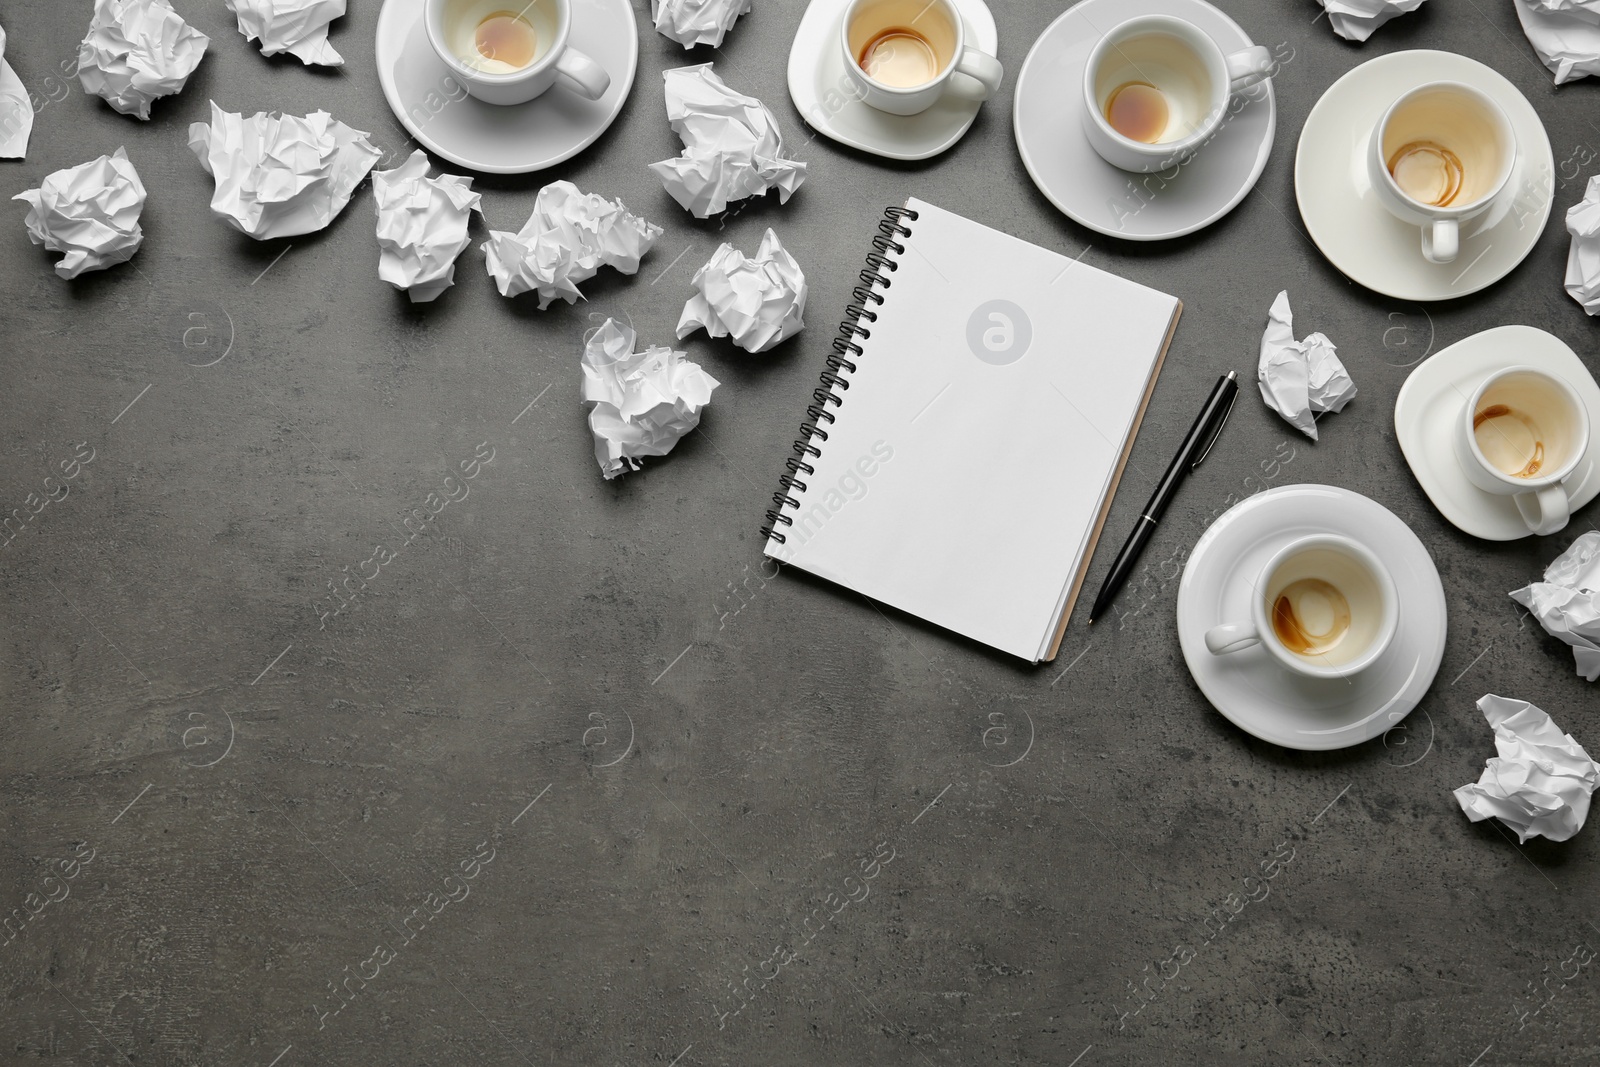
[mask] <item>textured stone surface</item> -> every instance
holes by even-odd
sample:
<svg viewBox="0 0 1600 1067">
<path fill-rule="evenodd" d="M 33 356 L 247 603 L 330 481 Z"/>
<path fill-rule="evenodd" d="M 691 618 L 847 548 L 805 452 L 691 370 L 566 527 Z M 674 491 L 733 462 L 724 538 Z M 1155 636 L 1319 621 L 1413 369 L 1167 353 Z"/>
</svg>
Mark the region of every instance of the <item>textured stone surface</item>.
<svg viewBox="0 0 1600 1067">
<path fill-rule="evenodd" d="M 1334 37 L 1311 0 L 1229 0 L 1223 5 L 1264 45 L 1287 44 L 1276 149 L 1257 191 L 1208 232 L 1158 246 L 1123 246 L 1066 222 L 1029 183 L 1012 143 L 1010 86 L 1030 43 L 1064 5 L 996 3 L 1008 82 L 960 145 L 929 164 L 888 165 L 811 137 L 785 94 L 785 57 L 801 6 L 761 0 L 717 52 L 685 53 L 642 23 L 639 80 L 617 126 L 580 158 L 537 177 L 478 179 L 490 226 L 516 229 L 544 181 L 566 177 L 668 228 L 636 278 L 601 272 L 574 308 L 501 299 L 472 247 L 443 299 L 415 307 L 379 280 L 369 188 L 323 234 L 257 244 L 206 210 L 211 184 L 183 143 L 211 97 L 228 110 L 329 108 L 400 161 L 411 149 L 372 73 L 377 0 L 357 0 L 331 34 L 348 65 L 335 73 L 259 56 L 220 4 L 178 0 L 178 11 L 215 42 L 186 90 L 137 126 L 58 76 L 87 25 L 88 7 L 32 0 L 7 7 L 8 58 L 41 105 L 27 161 L 0 164 L 4 195 L 125 143 L 150 191 L 144 248 L 131 264 L 64 284 L 11 212 L 0 231 L 0 505 L 21 509 L 84 441 L 95 457 L 0 555 L 0 910 L 44 908 L 0 949 L 0 1046 L 7 1061 L 258 1065 L 405 1063 L 584 1064 L 1585 1064 L 1597 1057 L 1596 978 L 1577 945 L 1600 949 L 1596 832 L 1519 849 L 1493 824 L 1469 825 L 1449 796 L 1494 750 L 1473 701 L 1487 690 L 1534 701 L 1593 750 L 1600 749 L 1600 694 L 1507 597 L 1596 519 L 1595 507 L 1544 542 L 1479 543 L 1444 523 L 1404 467 L 1390 411 L 1410 363 L 1480 329 L 1515 321 L 1553 330 L 1594 361 L 1595 326 L 1562 291 L 1565 213 L 1600 151 L 1600 85 L 1551 86 L 1506 4 L 1438 0 L 1355 47 Z M 1175 503 L 1118 618 L 1086 629 L 1082 605 L 1056 664 L 1033 670 L 798 575 L 761 566 L 757 528 L 882 207 L 913 194 L 1183 297 L 1188 308 L 1109 527 L 1119 540 L 1218 372 L 1252 372 L 1268 305 L 1288 287 L 1300 327 L 1333 337 L 1362 394 L 1310 444 L 1245 392 L 1223 442 Z M 1368 492 L 1419 531 L 1442 571 L 1452 622 L 1439 680 L 1403 730 L 1348 752 L 1305 756 L 1250 740 L 1209 708 L 1183 669 L 1172 616 L 1186 550 L 1233 495 L 1306 480 Z M 1303 236 L 1292 188 L 1293 145 L 1319 92 L 1362 59 L 1411 46 L 1452 48 L 1492 64 L 1527 93 L 1549 128 L 1561 178 L 1552 223 L 1519 271 L 1478 297 L 1427 307 L 1379 298 L 1343 279 Z M 697 335 L 682 345 L 723 384 L 700 427 L 672 455 L 614 483 L 600 479 L 578 396 L 582 332 L 611 314 L 632 321 L 643 343 L 669 343 L 694 270 L 723 239 L 751 248 L 772 225 L 811 279 L 810 329 L 761 360 Z M 662 109 L 661 70 L 700 59 L 772 106 L 809 180 L 793 199 L 698 223 L 673 204 L 645 165 L 679 151 Z M 495 457 L 340 615 L 321 620 L 330 583 L 407 540 L 401 522 L 487 440 Z M 1263 886 L 1209 943 L 1207 914 Z M 1145 978 L 1157 999 L 1125 1019 Z"/>
</svg>

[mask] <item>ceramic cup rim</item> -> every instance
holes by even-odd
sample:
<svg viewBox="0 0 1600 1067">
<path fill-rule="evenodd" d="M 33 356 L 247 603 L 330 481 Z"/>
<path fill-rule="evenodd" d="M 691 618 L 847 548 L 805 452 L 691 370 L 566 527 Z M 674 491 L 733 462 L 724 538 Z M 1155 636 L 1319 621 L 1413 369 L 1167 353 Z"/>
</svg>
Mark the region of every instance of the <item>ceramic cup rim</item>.
<svg viewBox="0 0 1600 1067">
<path fill-rule="evenodd" d="M 537 61 L 515 71 L 496 73 L 483 71 L 465 64 L 443 41 L 443 7 L 452 0 L 425 0 L 424 24 L 429 43 L 438 56 L 459 78 L 484 85 L 513 86 L 532 79 L 552 68 L 564 50 L 570 35 L 571 21 L 571 0 L 530 0 L 524 10 L 538 4 L 552 4 L 557 15 L 558 27 L 556 38 Z"/>
<path fill-rule="evenodd" d="M 1415 212 L 1436 219 L 1462 219 L 1486 206 L 1502 193 L 1514 170 L 1520 150 L 1514 127 L 1499 102 L 1477 87 L 1458 80 L 1442 79 L 1424 83 L 1406 91 L 1389 104 L 1374 127 L 1371 144 L 1386 190 Z M 1389 170 L 1383 151 L 1384 133 L 1396 109 L 1416 95 L 1441 88 L 1459 90 L 1487 105 L 1504 134 L 1508 146 L 1498 180 L 1486 193 L 1468 204 L 1439 207 L 1422 203 L 1403 191 Z"/>
<path fill-rule="evenodd" d="M 1083 103 L 1085 110 L 1100 131 L 1121 147 L 1150 158 L 1164 158 L 1199 145 L 1216 130 L 1227 110 L 1230 81 L 1222 47 L 1199 26 L 1178 16 L 1159 14 L 1146 14 L 1129 18 L 1103 33 L 1090 52 L 1084 68 Z M 1209 103 L 1206 122 L 1191 134 L 1178 140 L 1151 143 L 1132 140 L 1113 128 L 1102 114 L 1095 86 L 1096 75 L 1106 50 L 1133 33 L 1128 29 L 1140 24 L 1164 25 L 1168 35 L 1184 40 L 1204 61 L 1212 77 L 1212 98 Z"/>
<path fill-rule="evenodd" d="M 950 59 L 938 73 L 927 81 L 915 86 L 892 86 L 875 79 L 862 68 L 849 41 L 850 26 L 857 9 L 867 3 L 875 3 L 881 0 L 851 0 L 844 12 L 840 24 L 839 41 L 851 72 L 870 84 L 873 89 L 895 96 L 909 97 L 929 90 L 951 76 L 962 57 L 966 44 L 966 32 L 965 21 L 953 0 L 930 0 L 929 7 L 940 5 L 952 20 L 956 29 L 956 42 Z"/>
<path fill-rule="evenodd" d="M 1530 492 L 1560 484 L 1570 476 L 1587 453 L 1587 448 L 1575 448 L 1567 462 L 1550 474 L 1532 478 L 1518 478 L 1503 472 L 1487 460 L 1476 440 L 1476 434 L 1471 426 L 1484 393 L 1502 379 L 1513 374 L 1524 373 L 1553 382 L 1572 404 L 1578 413 L 1583 437 L 1588 438 L 1592 432 L 1588 409 L 1574 386 L 1563 376 L 1533 365 L 1519 364 L 1500 368 L 1486 377 L 1473 392 L 1465 404 L 1459 425 L 1463 432 L 1472 456 L 1483 472 L 1502 484 L 1522 492 Z"/>
<path fill-rule="evenodd" d="M 1294 539 L 1273 554 L 1261 570 L 1252 601 L 1252 616 L 1261 644 L 1282 664 L 1295 673 L 1318 678 L 1343 678 L 1366 669 L 1387 651 L 1398 628 L 1400 609 L 1397 587 L 1389 570 L 1374 552 L 1364 544 L 1348 536 L 1334 533 L 1317 533 Z M 1353 660 L 1336 665 L 1319 665 L 1292 652 L 1283 646 L 1272 629 L 1266 606 L 1266 590 L 1277 570 L 1292 556 L 1316 547 L 1334 548 L 1358 559 L 1372 576 L 1383 601 L 1384 621 L 1365 651 Z"/>
</svg>

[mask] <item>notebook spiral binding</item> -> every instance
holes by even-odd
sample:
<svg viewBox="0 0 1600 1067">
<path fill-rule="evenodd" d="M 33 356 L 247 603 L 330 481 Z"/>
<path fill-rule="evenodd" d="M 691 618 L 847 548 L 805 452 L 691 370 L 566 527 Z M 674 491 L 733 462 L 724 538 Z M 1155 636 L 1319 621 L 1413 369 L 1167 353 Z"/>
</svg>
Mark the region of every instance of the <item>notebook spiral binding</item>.
<svg viewBox="0 0 1600 1067">
<path fill-rule="evenodd" d="M 777 526 L 793 526 L 793 518 L 783 513 L 785 505 L 798 511 L 802 506 L 797 497 L 806 491 L 806 484 L 797 475 L 816 473 L 806 459 L 820 457 L 821 451 L 812 441 L 825 443 L 829 437 L 822 424 L 833 424 L 836 416 L 827 410 L 829 403 L 838 408 L 844 403 L 840 394 L 849 388 L 848 375 L 857 369 L 849 356 L 861 357 L 864 351 L 853 339 L 870 337 L 870 330 L 861 324 L 875 322 L 878 314 L 870 307 L 884 304 L 885 296 L 874 288 L 890 289 L 891 279 L 885 276 L 899 268 L 893 257 L 905 253 L 905 247 L 895 237 L 910 237 L 912 232 L 902 222 L 918 220 L 918 212 L 906 207 L 888 207 L 877 227 L 879 234 L 871 239 L 874 251 L 866 256 L 867 267 L 858 274 L 862 284 L 852 289 L 855 301 L 846 308 L 847 319 L 841 322 L 818 387 L 813 392 L 814 403 L 806 407 L 810 421 L 800 425 L 802 436 L 793 443 L 794 456 L 785 460 L 787 472 L 779 478 L 781 488 L 773 497 L 774 508 L 765 512 L 767 524 L 761 528 L 762 536 L 784 544 L 787 539 Z"/>
</svg>

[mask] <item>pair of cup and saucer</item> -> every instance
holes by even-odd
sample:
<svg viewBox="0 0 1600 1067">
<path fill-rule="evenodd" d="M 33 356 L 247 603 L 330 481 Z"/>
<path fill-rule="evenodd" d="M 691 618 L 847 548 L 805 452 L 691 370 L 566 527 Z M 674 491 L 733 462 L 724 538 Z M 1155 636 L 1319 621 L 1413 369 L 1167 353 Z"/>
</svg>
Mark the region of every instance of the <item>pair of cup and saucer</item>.
<svg viewBox="0 0 1600 1067">
<path fill-rule="evenodd" d="M 1004 72 L 997 58 L 998 36 L 993 15 L 982 0 L 811 0 L 793 40 L 786 77 L 793 103 L 807 123 L 818 132 L 852 148 L 889 159 L 915 161 L 934 157 L 957 143 L 973 123 L 984 101 L 998 91 Z"/>
<path fill-rule="evenodd" d="M 1382 56 L 1358 66 L 1334 83 L 1313 108 L 1301 133 L 1295 167 L 1296 197 L 1309 234 L 1327 258 L 1350 279 L 1377 292 L 1403 300 L 1428 301 L 1467 296 L 1500 280 L 1525 259 L 1543 232 L 1554 200 L 1554 160 L 1548 136 L 1533 106 L 1505 76 L 1466 56 L 1434 50 L 1410 50 Z"/>
<path fill-rule="evenodd" d="M 1275 136 L 1276 104 L 1270 77 L 1288 58 L 1255 44 L 1236 22 L 1205 0 L 1081 0 L 1056 19 L 1032 46 L 1016 83 L 1013 123 L 1021 158 L 1037 187 L 1062 213 L 1094 231 L 1128 240 L 1155 241 L 1191 234 L 1223 218 L 1247 196 L 1264 170 Z M 1166 125 L 1138 130 L 1140 95 L 1166 116 Z M 1133 106 L 1126 119 L 1118 114 L 1119 102 Z"/>
<path fill-rule="evenodd" d="M 1447 620 L 1444 592 L 1434 563 L 1420 540 L 1404 522 L 1377 502 L 1345 489 L 1323 485 L 1294 485 L 1263 491 L 1237 505 L 1214 522 L 1197 542 L 1183 573 L 1177 599 L 1177 623 L 1183 655 L 1196 683 L 1215 708 L 1238 727 L 1265 741 L 1298 750 L 1333 750 L 1364 743 L 1394 728 L 1422 700 L 1444 656 Z"/>
<path fill-rule="evenodd" d="M 537 0 L 508 7 L 502 0 L 386 0 L 378 18 L 376 60 L 382 90 L 397 118 L 416 141 L 440 157 L 481 173 L 514 174 L 542 170 L 572 157 L 598 139 L 617 117 L 631 88 L 638 65 L 638 26 L 629 0 Z"/>
<path fill-rule="evenodd" d="M 1413 370 L 1397 395 L 1395 410 L 1396 436 L 1407 461 L 1422 488 L 1445 518 L 1463 531 L 1482 539 L 1504 541 L 1557 532 L 1567 527 L 1572 514 L 1600 495 L 1600 385 L 1571 347 L 1545 331 L 1514 324 L 1475 334 L 1431 356 Z"/>
</svg>

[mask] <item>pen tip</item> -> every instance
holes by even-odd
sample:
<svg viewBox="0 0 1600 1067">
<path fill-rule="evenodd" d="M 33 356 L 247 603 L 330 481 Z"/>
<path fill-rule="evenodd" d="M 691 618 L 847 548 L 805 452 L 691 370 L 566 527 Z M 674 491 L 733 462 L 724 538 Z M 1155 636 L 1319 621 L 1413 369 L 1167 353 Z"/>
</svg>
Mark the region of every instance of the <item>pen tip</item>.
<svg viewBox="0 0 1600 1067">
<path fill-rule="evenodd" d="M 1230 370 L 1226 376 L 1228 380 L 1232 381 L 1236 381 L 1238 376 L 1236 370 Z"/>
</svg>

